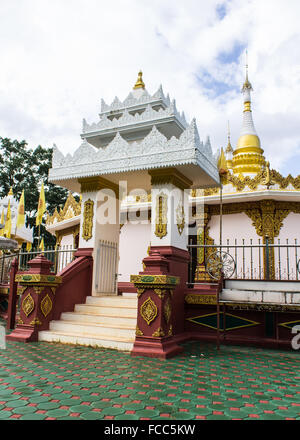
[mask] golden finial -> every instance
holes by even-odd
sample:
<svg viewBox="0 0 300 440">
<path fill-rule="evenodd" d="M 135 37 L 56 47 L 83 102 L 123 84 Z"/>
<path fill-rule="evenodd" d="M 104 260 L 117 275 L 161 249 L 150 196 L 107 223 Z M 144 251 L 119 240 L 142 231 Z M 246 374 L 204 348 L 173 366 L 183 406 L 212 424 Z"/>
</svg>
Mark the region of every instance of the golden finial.
<svg viewBox="0 0 300 440">
<path fill-rule="evenodd" d="M 228 153 L 229 153 L 233 152 L 233 149 L 231 144 L 231 140 L 230 125 L 228 120 L 228 144 L 225 152 Z"/>
<path fill-rule="evenodd" d="M 8 196 L 13 196 L 13 191 L 11 186 L 8 194 Z"/>
<path fill-rule="evenodd" d="M 141 88 L 145 89 L 145 85 L 143 81 L 142 75 L 143 75 L 142 71 L 139 71 L 138 76 L 137 82 L 136 83 L 133 89 L 137 89 Z"/>
<path fill-rule="evenodd" d="M 253 90 L 252 87 L 252 86 L 248 78 L 248 50 L 246 50 L 246 77 L 245 81 L 243 85 L 242 91 L 245 91 L 246 89 Z"/>
<path fill-rule="evenodd" d="M 272 178 L 271 175 L 270 168 L 270 164 L 271 163 L 267 162 L 265 164 L 265 172 L 266 176 L 264 180 L 263 178 L 262 184 L 266 185 L 269 190 L 270 186 L 274 185 L 275 183 Z"/>
</svg>

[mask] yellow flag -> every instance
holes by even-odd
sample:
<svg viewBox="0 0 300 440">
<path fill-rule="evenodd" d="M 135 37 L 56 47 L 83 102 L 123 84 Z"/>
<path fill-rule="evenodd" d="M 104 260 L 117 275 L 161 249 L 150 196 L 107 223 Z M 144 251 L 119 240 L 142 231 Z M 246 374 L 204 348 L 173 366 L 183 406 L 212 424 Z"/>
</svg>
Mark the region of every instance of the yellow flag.
<svg viewBox="0 0 300 440">
<path fill-rule="evenodd" d="M 23 189 L 22 194 L 19 203 L 17 217 L 17 225 L 16 223 L 17 228 L 21 228 L 25 223 L 25 217 L 24 200 L 24 191 Z"/>
<path fill-rule="evenodd" d="M 42 222 L 42 217 L 46 209 L 45 197 L 44 188 L 44 183 L 42 183 L 41 189 L 39 197 L 38 208 L 36 220 L 36 224 L 37 226 L 41 224 Z"/>
<path fill-rule="evenodd" d="M 44 241 L 43 237 L 40 243 L 39 248 L 42 252 L 43 251 L 45 250 L 44 247 Z"/>
<path fill-rule="evenodd" d="M 5 221 L 4 218 L 4 208 L 3 208 L 1 216 L 0 224 L 4 226 L 4 221 Z M 3 236 L 4 234 L 4 227 L 1 229 L 0 230 L 0 236 Z"/>
<path fill-rule="evenodd" d="M 6 219 L 4 230 L 4 235 L 8 238 L 12 237 L 11 236 L 11 216 L 10 199 L 8 202 L 8 205 Z"/>
<path fill-rule="evenodd" d="M 32 247 L 32 243 L 31 242 L 27 242 L 26 247 L 26 251 L 29 252 L 31 251 Z"/>
</svg>

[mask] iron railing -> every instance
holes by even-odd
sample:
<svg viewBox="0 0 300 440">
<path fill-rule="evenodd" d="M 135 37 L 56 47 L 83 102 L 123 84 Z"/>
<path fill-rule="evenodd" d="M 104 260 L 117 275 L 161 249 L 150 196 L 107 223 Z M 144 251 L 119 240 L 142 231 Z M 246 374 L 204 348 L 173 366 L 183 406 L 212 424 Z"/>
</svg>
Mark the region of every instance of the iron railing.
<svg viewBox="0 0 300 440">
<path fill-rule="evenodd" d="M 292 280 L 296 281 L 300 280 L 300 244 L 296 238 L 292 244 L 287 239 L 284 245 L 279 238 L 276 243 L 271 243 L 267 236 L 264 240 L 259 238 L 255 245 L 253 239 L 249 239 L 249 244 L 245 244 L 246 240 L 242 240 L 242 244 L 237 244 L 236 238 L 233 245 L 229 240 L 225 240 L 223 245 L 207 245 L 189 244 L 188 247 L 190 254 L 189 277 L 189 284 L 200 282 L 197 278 L 197 266 L 199 263 L 197 256 L 199 249 L 203 250 L 205 256 L 202 265 L 205 265 L 208 274 L 210 267 L 210 261 L 213 261 L 212 267 L 222 267 L 221 254 L 229 254 L 228 261 L 233 260 L 232 266 L 233 268 L 232 273 L 227 277 L 231 279 L 276 280 Z"/>
<path fill-rule="evenodd" d="M 42 251 L 38 249 L 30 251 L 31 252 L 22 251 L 15 253 L 6 253 L 0 257 L 0 284 L 9 284 L 9 275 L 11 263 L 16 257 L 18 260 L 18 265 L 19 271 L 27 271 L 29 268 L 29 262 L 38 255 L 43 254 L 48 260 L 52 262 L 51 273 L 56 274 L 66 267 L 74 258 L 74 253 L 77 251 L 70 246 L 64 246 L 64 248 L 51 248 L 47 248 L 46 250 Z"/>
</svg>

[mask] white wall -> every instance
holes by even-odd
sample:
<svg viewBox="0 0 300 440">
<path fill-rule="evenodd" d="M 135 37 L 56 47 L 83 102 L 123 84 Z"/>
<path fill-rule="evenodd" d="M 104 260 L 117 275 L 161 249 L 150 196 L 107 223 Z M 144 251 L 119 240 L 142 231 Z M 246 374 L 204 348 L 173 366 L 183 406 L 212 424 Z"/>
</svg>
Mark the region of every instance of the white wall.
<svg viewBox="0 0 300 440">
<path fill-rule="evenodd" d="M 300 247 L 296 249 L 294 248 L 275 248 L 275 265 L 276 277 L 282 279 L 300 279 L 300 273 L 297 274 L 297 263 L 300 258 Z M 275 238 L 275 244 L 286 245 L 288 240 L 288 244 L 294 245 L 296 243 L 300 246 L 300 214 L 291 213 L 283 220 L 283 225 L 280 231 L 279 236 Z"/>
<path fill-rule="evenodd" d="M 263 244 L 262 238 L 258 236 L 250 218 L 244 213 L 237 214 L 227 214 L 223 215 L 222 230 L 222 244 L 225 245 L 229 242 L 230 245 L 235 245 L 235 239 L 237 245 L 250 245 L 252 240 L 253 245 L 260 243 Z M 223 248 L 223 251 L 228 252 L 233 257 L 236 262 L 236 275 L 240 278 L 244 276 L 247 278 L 259 278 L 259 274 L 263 272 L 263 250 L 261 249 L 259 258 L 259 249 L 257 248 L 252 249 L 252 256 L 250 248 L 239 248 L 237 249 L 228 247 L 230 248 Z M 210 227 L 209 236 L 215 240 L 215 244 L 219 244 L 220 238 L 219 234 L 220 228 L 220 216 L 212 216 L 212 217 L 208 225 Z"/>
<path fill-rule="evenodd" d="M 119 247 L 119 257 L 120 255 L 118 273 L 121 274 L 118 278 L 118 282 L 130 282 L 130 275 L 137 275 L 141 271 L 143 271 L 142 261 L 147 255 L 147 250 L 150 244 L 151 234 L 151 225 L 149 221 L 149 224 L 134 224 L 126 223 L 121 229 Z"/>
</svg>

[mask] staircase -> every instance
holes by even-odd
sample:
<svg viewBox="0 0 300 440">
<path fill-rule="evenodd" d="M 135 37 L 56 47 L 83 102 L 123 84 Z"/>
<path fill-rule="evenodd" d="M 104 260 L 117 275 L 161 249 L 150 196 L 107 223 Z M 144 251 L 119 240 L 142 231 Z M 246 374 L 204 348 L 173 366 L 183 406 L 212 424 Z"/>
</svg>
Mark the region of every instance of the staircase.
<svg viewBox="0 0 300 440">
<path fill-rule="evenodd" d="M 132 351 L 135 336 L 137 315 L 137 294 L 124 294 L 121 296 L 87 296 L 85 304 L 79 304 L 75 305 L 74 312 L 68 312 L 62 313 L 60 320 L 51 321 L 49 331 L 39 331 L 39 341 L 56 342 L 114 349 L 125 351 Z"/>
</svg>

